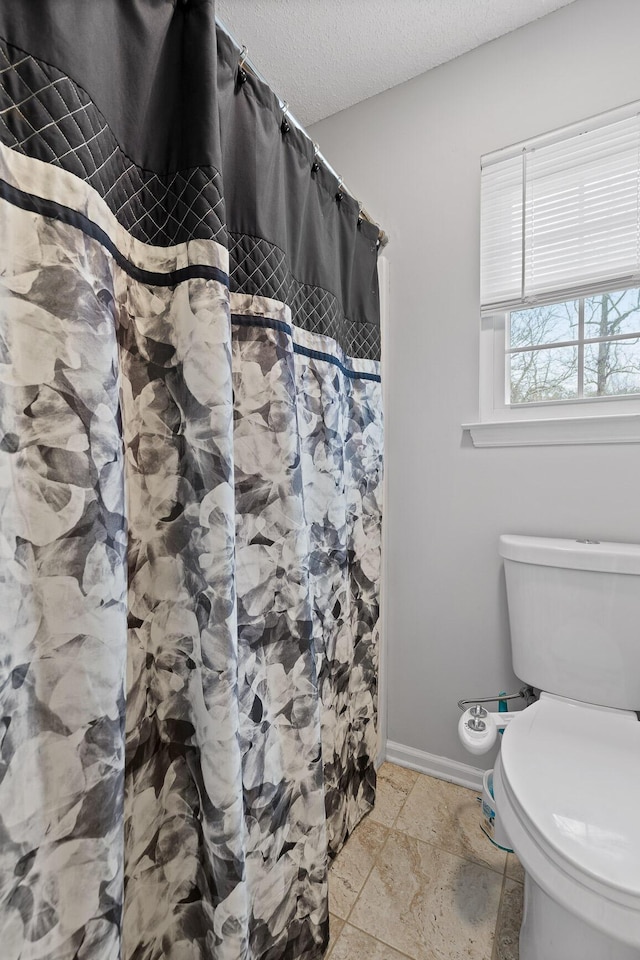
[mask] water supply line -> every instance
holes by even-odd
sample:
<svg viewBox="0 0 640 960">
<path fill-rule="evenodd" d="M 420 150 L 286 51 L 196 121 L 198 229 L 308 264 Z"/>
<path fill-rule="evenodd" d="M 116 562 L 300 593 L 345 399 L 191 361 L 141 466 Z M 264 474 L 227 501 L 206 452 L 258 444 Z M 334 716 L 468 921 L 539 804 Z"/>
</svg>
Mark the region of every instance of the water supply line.
<svg viewBox="0 0 640 960">
<path fill-rule="evenodd" d="M 464 712 L 470 706 L 478 704 L 491 703 L 498 703 L 501 701 L 508 701 L 518 699 L 524 699 L 527 707 L 536 699 L 533 688 L 525 684 L 517 693 L 509 694 L 500 694 L 489 697 L 481 698 L 474 698 L 466 700 L 458 700 L 458 708 Z"/>
</svg>

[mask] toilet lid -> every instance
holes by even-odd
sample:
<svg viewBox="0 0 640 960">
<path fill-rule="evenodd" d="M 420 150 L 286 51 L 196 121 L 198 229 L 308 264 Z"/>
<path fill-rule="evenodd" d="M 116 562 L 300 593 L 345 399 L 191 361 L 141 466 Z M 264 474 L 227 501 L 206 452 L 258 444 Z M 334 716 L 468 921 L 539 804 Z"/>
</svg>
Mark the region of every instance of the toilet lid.
<svg viewBox="0 0 640 960">
<path fill-rule="evenodd" d="M 542 693 L 541 699 L 518 715 L 505 729 L 501 750 L 502 774 L 534 832 L 577 869 L 600 883 L 629 894 L 640 896 L 640 724 L 635 714 L 578 703 Z"/>
</svg>

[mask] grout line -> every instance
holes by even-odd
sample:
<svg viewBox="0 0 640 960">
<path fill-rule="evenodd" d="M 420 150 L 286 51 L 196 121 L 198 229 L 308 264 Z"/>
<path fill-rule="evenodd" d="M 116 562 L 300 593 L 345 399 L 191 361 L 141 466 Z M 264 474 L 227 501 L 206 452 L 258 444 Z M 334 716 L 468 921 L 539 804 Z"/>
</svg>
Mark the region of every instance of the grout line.
<svg viewBox="0 0 640 960">
<path fill-rule="evenodd" d="M 381 940 L 362 928 L 358 927 L 355 923 L 348 924 L 350 925 L 353 929 L 363 933 L 375 942 L 388 949 L 392 950 L 401 957 L 406 958 L 409 960 L 417 960 L 415 958 L 396 947 L 385 941 Z M 340 936 L 342 936 L 343 928 Z M 347 924 L 345 921 L 345 927 Z"/>
<path fill-rule="evenodd" d="M 390 829 L 394 829 L 395 826 L 400 816 L 419 780 L 420 775 L 419 773 L 415 780 L 410 789 L 406 795 L 394 819 Z"/>
<path fill-rule="evenodd" d="M 392 827 L 393 832 L 429 846 L 435 849 L 490 871 L 495 874 L 502 877 L 506 876 L 506 862 L 504 868 L 500 868 L 494 867 L 471 854 L 454 851 L 443 845 L 437 842 L 419 837 L 402 830 Z M 491 842 L 487 840 L 487 843 Z"/>
<path fill-rule="evenodd" d="M 378 852 L 374 858 L 371 866 L 349 911 L 345 924 L 349 922 L 350 918 L 373 871 L 378 862 L 378 860 L 386 846 L 391 832 L 391 828 L 386 828 L 387 834 Z M 357 929 L 362 929 L 358 927 Z"/>
<path fill-rule="evenodd" d="M 507 872 L 508 865 L 509 861 L 509 855 L 508 853 L 506 858 L 504 875 L 506 879 L 507 879 L 514 883 L 518 884 L 522 887 L 524 884 L 524 880 L 520 880 L 514 877 L 509 876 Z M 515 853 L 511 855 L 516 856 Z"/>
<path fill-rule="evenodd" d="M 380 944 L 384 948 L 393 950 L 399 956 L 408 960 L 415 960 L 415 958 L 394 946 L 386 942 L 381 940 L 354 924 L 349 924 L 352 928 L 358 932 L 362 932 L 363 933 L 376 943 Z M 344 931 L 344 927 L 340 934 L 340 938 Z M 345 926 L 347 926 L 347 922 L 345 920 Z M 324 959 L 328 960 L 328 956 Z"/>
<path fill-rule="evenodd" d="M 345 924 L 348 923 L 352 912 L 377 862 L 378 857 L 382 850 L 386 845 L 391 828 L 372 819 L 370 822 L 384 830 L 386 834 L 377 854 L 373 858 L 372 864 L 364 880 L 352 905 L 348 910 L 346 918 L 337 917 Z M 366 816 L 358 824 L 356 829 L 366 820 Z M 351 839 L 352 834 L 349 839 Z M 328 874 L 330 873 L 330 868 Z"/>
<path fill-rule="evenodd" d="M 392 827 L 387 828 L 387 837 L 374 858 L 372 866 L 355 900 L 349 913 L 350 917 L 369 879 L 391 836 L 392 832 L 398 834 L 400 831 L 394 831 Z M 370 932 L 360 927 L 354 922 L 350 922 L 350 920 L 345 920 L 344 925 L 348 924 L 355 929 L 364 933 L 376 942 L 387 948 L 392 949 L 401 956 L 407 958 L 407 960 L 416 960 L 394 946 L 373 936 Z M 340 936 L 344 930 L 343 926 Z"/>
<path fill-rule="evenodd" d="M 459 852 L 452 851 L 433 842 L 414 836 L 403 831 L 390 828 L 389 832 L 398 836 L 402 836 L 435 849 L 448 855 L 465 862 L 489 871 L 498 876 L 504 879 L 504 875 L 500 870 L 492 868 L 485 863 Z"/>
<path fill-rule="evenodd" d="M 333 952 L 334 947 L 342 932 L 342 929 L 344 929 L 344 923 L 340 933 L 333 944 L 330 944 L 326 953 L 323 958 L 323 960 L 328 960 Z"/>
<path fill-rule="evenodd" d="M 503 902 L 506 883 L 507 878 L 506 873 L 503 876 L 501 890 L 494 931 L 492 954 L 492 960 L 500 960 L 498 953 L 498 936 L 500 928 L 502 916 Z"/>
</svg>

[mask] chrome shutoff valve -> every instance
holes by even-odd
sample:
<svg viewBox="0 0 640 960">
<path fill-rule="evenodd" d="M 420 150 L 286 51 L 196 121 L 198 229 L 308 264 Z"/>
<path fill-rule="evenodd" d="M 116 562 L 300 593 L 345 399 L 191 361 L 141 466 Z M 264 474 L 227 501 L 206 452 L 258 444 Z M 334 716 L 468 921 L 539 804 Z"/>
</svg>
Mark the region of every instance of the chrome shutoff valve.
<svg viewBox="0 0 640 960">
<path fill-rule="evenodd" d="M 488 712 L 479 704 L 475 704 L 467 711 L 470 715 L 468 722 L 469 729 L 480 733 L 486 729 L 486 723 L 484 718 L 488 717 Z"/>
</svg>

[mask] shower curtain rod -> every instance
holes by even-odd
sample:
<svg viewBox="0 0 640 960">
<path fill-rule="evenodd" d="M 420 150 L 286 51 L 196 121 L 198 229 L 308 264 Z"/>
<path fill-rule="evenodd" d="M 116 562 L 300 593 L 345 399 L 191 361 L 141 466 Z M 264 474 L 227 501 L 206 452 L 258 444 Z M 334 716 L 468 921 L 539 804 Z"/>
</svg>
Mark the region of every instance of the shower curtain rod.
<svg viewBox="0 0 640 960">
<path fill-rule="evenodd" d="M 355 200 L 359 207 L 361 217 L 378 228 L 378 243 L 381 250 L 388 242 L 388 237 L 384 231 L 365 209 L 352 191 L 348 189 L 343 180 L 320 151 L 317 144 L 312 140 L 304 126 L 296 118 L 288 108 L 288 103 L 275 94 L 286 118 L 296 126 L 313 145 L 315 153 L 314 157 L 315 161 L 322 164 L 329 173 L 336 177 L 339 183 L 339 189 L 348 194 Z M 257 79 L 271 89 L 270 84 L 258 69 L 248 55 L 246 46 L 240 45 L 225 24 L 216 16 L 216 25 L 226 34 L 238 51 L 240 66 L 251 73 Z"/>
</svg>

